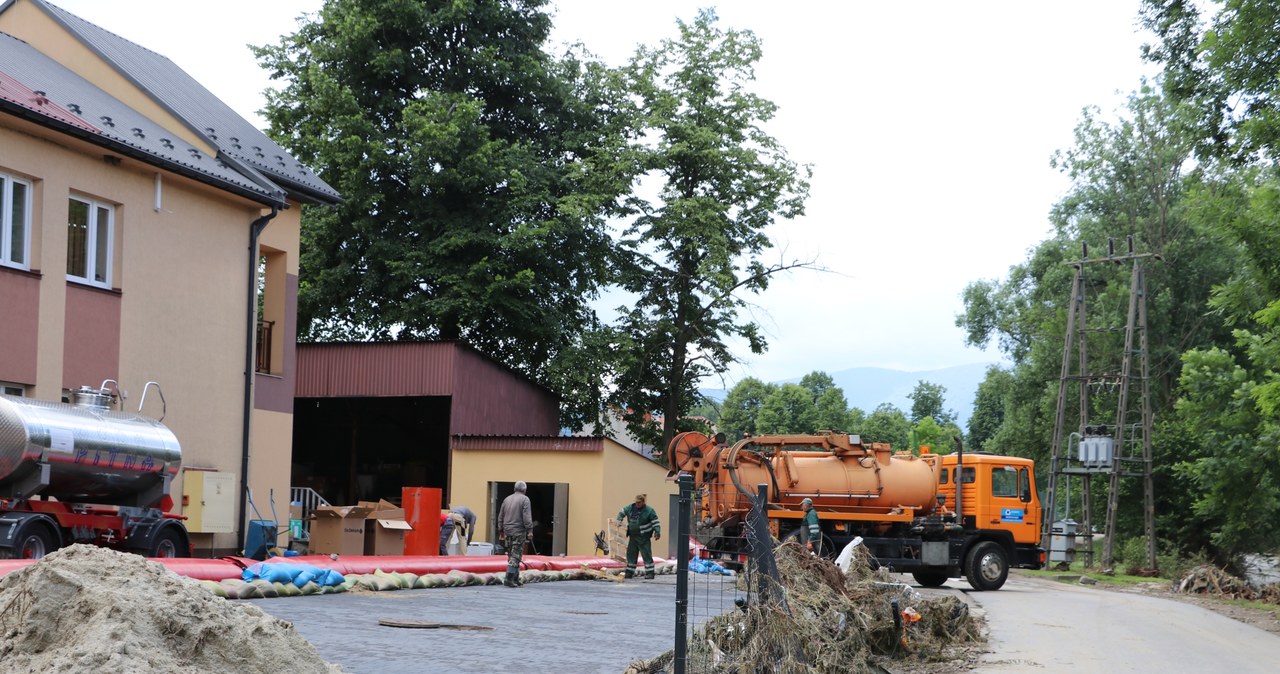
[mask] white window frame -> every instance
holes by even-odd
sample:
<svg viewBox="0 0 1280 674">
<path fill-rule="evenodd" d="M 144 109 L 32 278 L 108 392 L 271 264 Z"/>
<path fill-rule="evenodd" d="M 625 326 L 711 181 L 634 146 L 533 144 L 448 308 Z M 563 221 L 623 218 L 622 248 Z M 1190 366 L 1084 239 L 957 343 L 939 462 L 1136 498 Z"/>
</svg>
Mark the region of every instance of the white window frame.
<svg viewBox="0 0 1280 674">
<path fill-rule="evenodd" d="M 18 384 L 7 382 L 0 382 L 0 393 L 7 395 L 22 397 L 25 397 L 25 386 Z"/>
<path fill-rule="evenodd" d="M 30 270 L 30 256 L 32 229 L 32 202 L 33 186 L 32 182 L 7 173 L 0 172 L 0 265 L 26 270 Z M 16 251 L 13 240 L 14 188 L 15 184 L 24 186 L 20 216 L 23 220 L 21 227 L 23 233 L 20 250 Z M 15 253 L 20 259 L 15 261 Z"/>
<path fill-rule="evenodd" d="M 115 205 L 83 196 L 71 195 L 68 200 L 69 210 L 72 202 L 79 202 L 88 206 L 88 219 L 86 237 L 85 264 L 85 276 L 79 276 L 67 271 L 67 280 L 108 289 L 112 288 L 112 273 L 114 245 L 114 225 Z M 98 219 L 100 211 L 105 211 L 108 220 L 105 227 L 106 240 L 105 244 L 100 240 Z M 98 269 L 97 253 L 105 245 L 104 265 L 105 269 Z M 68 238 L 68 265 L 71 258 L 70 246 L 72 242 Z M 100 271 L 104 280 L 97 280 Z"/>
</svg>

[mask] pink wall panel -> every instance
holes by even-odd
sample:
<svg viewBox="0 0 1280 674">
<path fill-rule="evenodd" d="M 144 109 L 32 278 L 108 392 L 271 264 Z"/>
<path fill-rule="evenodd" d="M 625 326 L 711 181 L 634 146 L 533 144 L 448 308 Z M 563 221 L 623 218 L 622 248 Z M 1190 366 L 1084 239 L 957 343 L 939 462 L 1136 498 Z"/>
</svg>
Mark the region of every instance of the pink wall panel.
<svg viewBox="0 0 1280 674">
<path fill-rule="evenodd" d="M 36 374 L 38 331 L 38 308 L 40 275 L 4 268 L 0 268 L 0 380 L 31 385 L 35 384 Z"/>
<path fill-rule="evenodd" d="M 97 289 L 74 283 L 67 283 L 65 325 L 63 351 L 63 387 L 74 389 L 84 385 L 97 386 L 105 379 L 117 379 L 119 375 L 119 363 L 121 316 L 121 295 L 116 292 Z"/>
</svg>

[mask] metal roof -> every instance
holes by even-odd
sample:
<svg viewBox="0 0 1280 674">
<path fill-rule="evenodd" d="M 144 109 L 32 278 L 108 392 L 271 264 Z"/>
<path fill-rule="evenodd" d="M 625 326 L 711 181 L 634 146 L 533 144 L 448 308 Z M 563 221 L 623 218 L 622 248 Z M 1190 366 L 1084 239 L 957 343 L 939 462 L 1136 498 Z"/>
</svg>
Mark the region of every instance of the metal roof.
<svg viewBox="0 0 1280 674">
<path fill-rule="evenodd" d="M 461 341 L 425 342 L 309 343 L 298 344 L 295 394 L 297 398 L 448 396 L 450 400 L 449 433 L 467 435 L 478 433 L 555 436 L 559 430 L 557 395 Z"/>
<path fill-rule="evenodd" d="M 453 450 L 524 451 L 587 452 L 603 452 L 605 443 L 603 437 L 559 436 L 555 437 L 508 435 L 455 435 L 451 442 Z"/>
<path fill-rule="evenodd" d="M 199 180 L 217 185 L 264 203 L 283 204 L 283 192 L 264 188 L 265 178 L 250 181 L 241 171 L 189 144 L 21 40 L 0 32 L 0 109 L 38 122 L 151 163 L 161 165 Z"/>
<path fill-rule="evenodd" d="M 265 174 L 273 182 L 281 182 L 291 195 L 304 201 L 335 203 L 341 198 L 336 190 L 205 88 L 169 59 L 102 28 L 43 0 L 30 0 L 142 91 L 226 155 L 227 164 L 242 163 L 251 179 Z"/>
</svg>

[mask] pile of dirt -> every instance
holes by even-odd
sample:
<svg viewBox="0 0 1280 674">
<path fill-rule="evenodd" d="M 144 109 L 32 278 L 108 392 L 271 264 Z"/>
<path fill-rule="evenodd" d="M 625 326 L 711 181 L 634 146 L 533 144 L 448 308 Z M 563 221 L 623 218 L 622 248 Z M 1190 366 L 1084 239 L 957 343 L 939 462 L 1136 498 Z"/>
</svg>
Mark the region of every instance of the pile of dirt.
<svg viewBox="0 0 1280 674">
<path fill-rule="evenodd" d="M 35 564 L 0 578 L 0 661 L 4 672 L 59 672 L 67 674 L 191 674 L 211 672 L 275 673 L 282 672 L 342 672 L 338 666 L 326 663 L 290 623 L 271 617 L 257 608 L 216 597 L 199 585 L 139 556 L 86 545 L 74 545 L 52 553 Z"/>
<path fill-rule="evenodd" d="M 794 542 L 775 547 L 779 579 L 777 591 L 764 590 L 753 595 L 753 602 L 708 621 L 688 639 L 688 661 L 691 669 L 730 672 L 751 671 L 800 673 L 901 671 L 961 657 L 960 652 L 981 642 L 981 622 L 969 613 L 968 605 L 956 597 L 926 599 L 909 586 L 891 581 L 887 573 L 873 571 L 864 556 L 856 556 L 846 573 L 829 560 L 816 558 Z M 627 674 L 657 672 L 668 666 L 675 654 L 671 651 L 649 661 L 633 663 Z"/>
</svg>

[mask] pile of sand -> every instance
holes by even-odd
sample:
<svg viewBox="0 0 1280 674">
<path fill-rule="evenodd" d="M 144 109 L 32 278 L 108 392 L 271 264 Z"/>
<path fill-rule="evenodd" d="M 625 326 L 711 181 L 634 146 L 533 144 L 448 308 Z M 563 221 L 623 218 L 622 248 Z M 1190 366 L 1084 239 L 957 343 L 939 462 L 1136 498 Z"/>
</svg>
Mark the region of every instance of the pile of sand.
<svg viewBox="0 0 1280 674">
<path fill-rule="evenodd" d="M 341 672 L 340 667 L 323 662 L 313 646 L 294 630 L 292 624 L 269 616 L 257 608 L 216 597 L 201 586 L 139 556 L 86 545 L 74 545 L 48 555 L 38 563 L 0 578 L 0 670 L 11 672 L 86 674 L 165 674 L 223 672 L 277 674 L 281 672 Z"/>
</svg>

